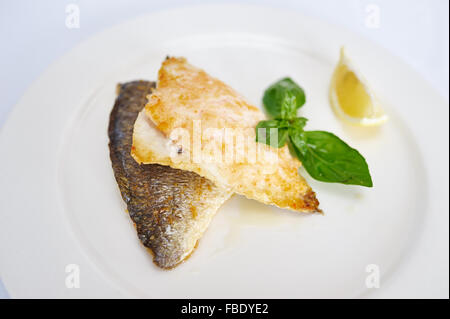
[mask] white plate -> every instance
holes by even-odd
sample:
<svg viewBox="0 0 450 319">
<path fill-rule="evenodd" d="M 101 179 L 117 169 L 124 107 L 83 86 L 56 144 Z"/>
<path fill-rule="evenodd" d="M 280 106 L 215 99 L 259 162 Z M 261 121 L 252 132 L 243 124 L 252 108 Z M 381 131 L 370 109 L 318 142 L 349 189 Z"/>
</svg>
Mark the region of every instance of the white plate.
<svg viewBox="0 0 450 319">
<path fill-rule="evenodd" d="M 346 31 L 300 15 L 275 9 L 250 6 L 223 5 L 183 8 L 143 16 L 100 33 L 76 48 L 55 64 L 28 90 L 12 113 L 1 134 L 0 183 L 0 268 L 2 280 L 12 297 L 288 297 L 448 297 L 448 105 L 411 69 L 382 49 Z M 259 106 L 264 88 L 279 78 L 288 75 L 304 86 L 308 101 L 300 113 L 310 119 L 308 127 L 332 131 L 362 152 L 368 160 L 375 186 L 371 189 L 310 181 L 326 214 L 310 216 L 284 211 L 235 196 L 221 208 L 195 253 L 188 261 L 172 271 L 162 271 L 154 266 L 149 255 L 138 241 L 114 180 L 108 153 L 106 131 L 109 113 L 114 101 L 116 83 L 136 79 L 154 79 L 161 62 L 167 54 L 187 57 L 189 61 L 228 83 Z M 336 119 L 328 105 L 327 92 L 332 70 L 338 58 L 339 47 L 344 44 L 384 103 L 391 120 L 379 130 L 349 128 Z M 67 289 L 65 266 L 76 263 L 80 270 L 80 288 Z M 380 271 L 380 289 L 366 288 L 367 265 L 376 265 Z"/>
</svg>

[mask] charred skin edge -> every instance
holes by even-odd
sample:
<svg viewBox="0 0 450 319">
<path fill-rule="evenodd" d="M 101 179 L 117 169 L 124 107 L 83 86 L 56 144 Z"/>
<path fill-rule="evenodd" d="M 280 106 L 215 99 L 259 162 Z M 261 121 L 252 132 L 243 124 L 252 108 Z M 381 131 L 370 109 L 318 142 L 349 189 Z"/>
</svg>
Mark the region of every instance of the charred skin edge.
<svg viewBox="0 0 450 319">
<path fill-rule="evenodd" d="M 303 199 L 303 208 L 307 211 L 311 213 L 318 213 L 323 214 L 323 212 L 319 207 L 319 202 L 314 191 L 310 190 L 309 190 Z"/>
<path fill-rule="evenodd" d="M 147 247 L 144 244 L 144 247 L 153 258 L 153 263 L 159 267 L 164 270 L 171 270 L 175 268 L 189 259 L 196 250 L 198 246 L 200 240 L 197 240 L 194 247 L 190 253 L 185 257 L 178 262 L 173 264 L 169 266 L 162 266 L 159 264 L 158 263 L 154 252 L 151 248 Z"/>
<path fill-rule="evenodd" d="M 124 167 L 129 159 L 133 160 L 136 169 L 144 170 L 151 167 L 159 167 L 176 172 L 180 170 L 173 169 L 169 167 L 156 164 L 139 164 L 134 161 L 130 154 L 131 150 L 132 128 L 139 112 L 145 105 L 146 101 L 146 97 L 155 87 L 157 83 L 140 80 L 118 85 L 116 89 L 117 97 L 113 108 L 110 114 L 108 130 L 110 157 L 112 164 L 115 178 L 119 188 L 122 198 L 127 206 L 126 211 L 132 221 L 140 242 L 152 256 L 153 263 L 160 268 L 165 270 L 169 270 L 174 268 L 188 259 L 193 253 L 198 246 L 199 240 L 197 240 L 195 245 L 188 255 L 180 259 L 176 259 L 171 262 L 167 262 L 167 258 L 159 254 L 157 248 L 150 242 L 143 239 L 139 229 L 137 218 L 133 211 L 134 210 L 132 201 L 134 196 L 128 178 L 127 180 L 128 173 Z M 140 97 L 132 96 L 132 98 L 138 98 L 141 102 L 139 107 L 127 100 L 128 96 L 135 95 L 139 91 Z M 122 149 L 127 146 L 127 150 Z M 129 139 L 127 142 L 123 139 Z"/>
<path fill-rule="evenodd" d="M 180 260 L 176 263 L 174 263 L 169 266 L 164 265 L 159 262 L 158 263 L 158 258 L 154 251 L 153 251 L 151 247 L 146 246 L 140 239 L 139 241 L 140 243 L 147 251 L 152 257 L 152 261 L 155 265 L 164 270 L 171 270 L 175 268 L 186 261 L 190 258 L 197 248 L 200 240 L 197 240 L 193 249 L 187 256 Z M 133 225 L 137 232 L 137 230 L 136 223 L 134 222 L 133 221 Z M 125 213 L 129 214 L 127 209 Z"/>
</svg>

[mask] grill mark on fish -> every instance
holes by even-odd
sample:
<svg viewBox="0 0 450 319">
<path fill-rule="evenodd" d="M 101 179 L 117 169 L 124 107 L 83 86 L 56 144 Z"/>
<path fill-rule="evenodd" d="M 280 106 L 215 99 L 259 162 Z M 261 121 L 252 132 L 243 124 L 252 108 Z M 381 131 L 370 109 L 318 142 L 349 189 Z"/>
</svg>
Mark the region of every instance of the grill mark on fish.
<svg viewBox="0 0 450 319">
<path fill-rule="evenodd" d="M 230 197 L 231 193 L 215 186 L 212 182 L 194 173 L 156 164 L 145 164 L 139 165 L 130 155 L 132 143 L 133 126 L 138 114 L 146 104 L 146 97 L 155 87 L 155 82 L 141 81 L 133 81 L 118 86 L 118 96 L 111 112 L 108 131 L 110 156 L 115 177 L 130 217 L 135 225 L 138 237 L 144 246 L 152 253 L 154 263 L 161 268 L 171 269 L 190 256 L 214 215 L 223 202 Z"/>
</svg>

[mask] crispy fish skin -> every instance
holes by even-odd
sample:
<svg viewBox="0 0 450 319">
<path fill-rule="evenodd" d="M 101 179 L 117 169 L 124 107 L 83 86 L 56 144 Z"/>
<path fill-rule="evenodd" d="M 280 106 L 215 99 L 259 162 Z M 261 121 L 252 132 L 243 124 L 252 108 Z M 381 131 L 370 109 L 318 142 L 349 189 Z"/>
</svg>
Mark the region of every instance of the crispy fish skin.
<svg viewBox="0 0 450 319">
<path fill-rule="evenodd" d="M 118 86 L 119 92 L 114 106 L 111 112 L 108 131 L 110 155 L 115 177 L 123 199 L 127 205 L 128 212 L 136 228 L 138 236 L 143 245 L 148 248 L 153 255 L 153 260 L 156 265 L 165 269 L 173 268 L 190 256 L 208 225 L 220 206 L 231 196 L 231 192 L 218 188 L 210 181 L 194 173 L 155 164 L 143 165 L 138 164 L 131 156 L 133 126 L 138 114 L 143 108 L 146 102 L 146 95 L 150 94 L 155 87 L 155 83 L 146 81 L 134 81 Z"/>
<path fill-rule="evenodd" d="M 238 93 L 226 84 L 187 62 L 185 58 L 171 58 L 166 59 L 159 70 L 157 87 L 148 97 L 148 103 L 137 119 L 134 130 L 132 155 L 140 164 L 156 163 L 194 172 L 225 188 L 229 188 L 237 193 L 264 203 L 301 212 L 320 212 L 319 203 L 313 191 L 306 181 L 298 172 L 301 162 L 291 156 L 287 146 L 278 149 L 270 147 L 262 151 L 261 155 L 256 162 L 247 161 L 233 162 L 220 161 L 211 163 L 195 161 L 189 141 L 175 141 L 188 154 L 182 159 L 165 155 L 151 143 L 149 137 L 156 135 L 152 131 L 159 131 L 167 140 L 171 139 L 171 133 L 180 128 L 186 130 L 192 138 L 195 134 L 194 124 L 199 122 L 203 131 L 210 129 L 235 129 L 243 131 L 253 147 L 258 147 L 255 134 L 255 128 L 258 122 L 265 119 L 264 114 L 256 107 L 250 104 Z M 209 154 L 208 137 L 201 136 L 201 152 Z M 278 162 L 274 165 L 263 162 L 262 158 L 278 158 Z M 274 168 L 273 172 L 267 173 L 267 166 Z M 226 149 L 224 141 L 223 143 L 219 149 Z"/>
</svg>

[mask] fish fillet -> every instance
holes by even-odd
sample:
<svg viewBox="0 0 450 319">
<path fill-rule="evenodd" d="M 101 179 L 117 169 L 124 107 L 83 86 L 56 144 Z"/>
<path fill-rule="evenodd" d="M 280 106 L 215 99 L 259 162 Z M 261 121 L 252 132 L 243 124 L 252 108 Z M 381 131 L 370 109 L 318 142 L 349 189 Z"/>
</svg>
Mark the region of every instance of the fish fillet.
<svg viewBox="0 0 450 319">
<path fill-rule="evenodd" d="M 206 179 L 192 172 L 180 170 L 155 164 L 139 165 L 131 156 L 133 126 L 139 111 L 143 108 L 146 102 L 146 97 L 155 87 L 155 82 L 139 81 L 133 81 L 119 86 L 119 93 L 114 106 L 111 112 L 108 132 L 110 141 L 109 146 L 111 159 L 115 177 L 123 199 L 127 205 L 128 212 L 136 228 L 138 236 L 143 245 L 149 249 L 153 255 L 154 263 L 159 267 L 168 269 L 174 267 L 190 256 L 207 227 L 221 205 L 231 196 L 231 192 L 218 187 Z"/>
<path fill-rule="evenodd" d="M 287 146 L 277 149 L 255 142 L 255 125 L 266 117 L 257 107 L 251 105 L 239 94 L 230 87 L 219 80 L 212 77 L 202 70 L 191 65 L 183 58 L 167 58 L 159 69 L 157 87 L 148 97 L 148 102 L 144 110 L 139 115 L 134 126 L 132 156 L 140 163 L 156 163 L 194 172 L 210 180 L 216 185 L 267 204 L 302 212 L 320 212 L 315 194 L 305 180 L 299 175 L 298 170 L 301 164 L 297 159 L 292 157 Z M 235 160 L 223 160 L 228 157 L 226 151 L 231 142 L 226 142 L 225 133 L 218 137 L 213 134 L 204 134 L 208 129 L 217 130 L 222 133 L 228 129 L 244 132 L 244 137 L 248 143 L 244 148 L 249 155 L 256 148 L 258 155 L 255 161 L 249 156 L 237 159 L 238 149 L 230 157 Z M 172 134 L 181 130 L 188 133 L 188 138 Z M 207 160 L 209 155 L 222 156 L 222 160 Z M 276 162 L 268 162 L 262 159 L 276 159 Z M 231 145 L 238 144 L 233 138 Z M 156 139 L 161 142 L 156 144 L 152 142 Z M 216 149 L 210 146 L 219 143 Z M 196 159 L 196 149 L 200 151 Z"/>
</svg>

